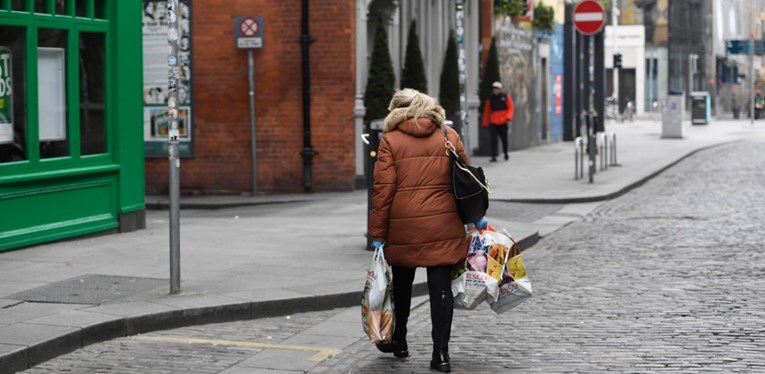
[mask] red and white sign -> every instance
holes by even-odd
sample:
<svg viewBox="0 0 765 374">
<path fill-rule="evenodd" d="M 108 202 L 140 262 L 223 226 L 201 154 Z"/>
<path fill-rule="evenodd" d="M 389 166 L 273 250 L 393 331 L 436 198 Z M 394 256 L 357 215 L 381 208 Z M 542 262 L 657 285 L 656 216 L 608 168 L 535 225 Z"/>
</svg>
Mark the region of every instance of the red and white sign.
<svg viewBox="0 0 765 374">
<path fill-rule="evenodd" d="M 598 1 L 592 0 L 583 0 L 574 7 L 573 20 L 576 30 L 585 35 L 591 35 L 595 34 L 601 30 L 605 24 L 606 16 L 604 8 Z"/>
<path fill-rule="evenodd" d="M 244 18 L 240 24 L 240 29 L 243 36 L 248 37 L 252 37 L 256 35 L 258 31 L 259 26 L 256 20 L 252 18 Z"/>
</svg>

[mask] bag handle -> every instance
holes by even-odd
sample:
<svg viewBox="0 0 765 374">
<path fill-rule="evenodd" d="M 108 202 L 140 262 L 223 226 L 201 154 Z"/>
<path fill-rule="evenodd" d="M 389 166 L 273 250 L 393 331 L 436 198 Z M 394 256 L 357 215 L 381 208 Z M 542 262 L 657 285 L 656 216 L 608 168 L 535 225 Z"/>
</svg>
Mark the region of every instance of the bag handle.
<svg viewBox="0 0 765 374">
<path fill-rule="evenodd" d="M 460 169 L 465 172 L 472 177 L 473 180 L 489 193 L 492 193 L 492 188 L 487 178 L 485 183 L 481 182 L 467 167 L 463 166 L 463 162 L 455 162 L 454 164 Z M 445 141 L 446 154 L 451 157 L 453 155 L 456 159 L 463 160 L 456 151 L 456 149 L 448 138 L 445 127 L 446 125 L 442 124 L 441 126 Z"/>
<path fill-rule="evenodd" d="M 512 249 L 514 248 L 518 248 L 520 255 L 520 248 L 519 248 L 517 243 L 513 237 L 509 234 L 505 228 L 503 228 L 503 232 L 513 243 L 513 247 L 509 248 L 505 256 L 503 267 L 507 268 L 507 262 L 510 258 L 509 255 Z"/>
<path fill-rule="evenodd" d="M 385 259 L 384 255 L 383 250 L 384 245 L 375 249 L 375 251 L 373 255 L 373 261 L 377 261 L 379 258 Z"/>
</svg>

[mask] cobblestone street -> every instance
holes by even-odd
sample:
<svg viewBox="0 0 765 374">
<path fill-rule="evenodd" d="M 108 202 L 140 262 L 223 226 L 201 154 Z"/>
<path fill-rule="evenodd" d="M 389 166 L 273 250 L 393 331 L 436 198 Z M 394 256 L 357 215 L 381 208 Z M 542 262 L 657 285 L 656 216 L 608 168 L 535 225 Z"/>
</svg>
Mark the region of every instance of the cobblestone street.
<svg viewBox="0 0 765 374">
<path fill-rule="evenodd" d="M 765 142 L 742 142 L 697 153 L 631 193 L 603 204 L 589 216 L 548 236 L 522 255 L 535 292 L 533 298 L 500 317 L 484 306 L 472 311 L 456 311 L 450 347 L 453 373 L 525 373 L 662 372 L 765 373 L 765 259 L 763 247 L 765 228 Z M 410 357 L 402 360 L 380 353 L 362 337 L 360 324 L 347 332 L 338 327 L 335 340 L 294 342 L 289 339 L 329 320 L 339 320 L 358 313 L 358 308 L 301 314 L 285 317 L 177 329 L 99 343 L 39 365 L 24 373 L 206 373 L 285 372 L 336 373 L 428 373 L 431 348 L 428 303 L 413 310 L 409 328 Z M 284 367 L 283 371 L 231 370 L 239 363 L 275 348 L 265 343 L 277 345 L 287 351 L 300 345 L 317 347 L 316 351 L 306 352 L 303 362 L 324 351 L 333 356 L 304 366 Z M 248 347 L 232 344 L 193 344 L 145 337 L 175 337 L 260 343 Z"/>
</svg>

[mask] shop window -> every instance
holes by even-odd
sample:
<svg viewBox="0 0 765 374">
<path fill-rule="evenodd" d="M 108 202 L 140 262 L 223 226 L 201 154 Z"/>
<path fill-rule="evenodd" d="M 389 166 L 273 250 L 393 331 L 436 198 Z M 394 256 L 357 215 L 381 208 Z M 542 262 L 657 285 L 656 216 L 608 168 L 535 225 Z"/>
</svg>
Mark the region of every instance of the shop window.
<svg viewBox="0 0 765 374">
<path fill-rule="evenodd" d="M 49 11 L 47 7 L 47 0 L 34 0 L 34 12 L 37 13 L 49 13 Z"/>
<path fill-rule="evenodd" d="M 13 0 L 11 5 L 11 9 L 13 10 L 20 11 L 26 11 L 25 2 L 24 0 Z"/>
<path fill-rule="evenodd" d="M 59 15 L 69 15 L 68 8 L 67 10 L 67 5 L 68 1 L 66 0 L 56 0 L 55 3 L 55 13 Z"/>
<path fill-rule="evenodd" d="M 19 27 L 0 26 L 0 163 L 27 160 L 26 143 L 25 80 L 25 48 L 25 28 Z"/>
<path fill-rule="evenodd" d="M 106 9 L 106 0 L 95 0 L 94 5 L 94 14 L 95 18 L 100 19 L 105 19 L 107 18 Z"/>
<path fill-rule="evenodd" d="M 80 118 L 80 127 L 81 151 L 82 155 L 106 153 L 105 117 L 105 36 L 101 33 L 89 33 L 81 32 L 80 37 Z"/>
<path fill-rule="evenodd" d="M 69 147 L 67 137 L 66 72 L 66 48 L 67 32 L 63 30 L 56 30 L 40 29 L 38 36 L 39 40 L 38 47 L 38 115 L 40 151 L 40 159 L 46 158 L 61 157 L 69 155 Z"/>
<path fill-rule="evenodd" d="M 78 17 L 86 17 L 86 0 L 75 0 L 75 15 Z"/>
</svg>

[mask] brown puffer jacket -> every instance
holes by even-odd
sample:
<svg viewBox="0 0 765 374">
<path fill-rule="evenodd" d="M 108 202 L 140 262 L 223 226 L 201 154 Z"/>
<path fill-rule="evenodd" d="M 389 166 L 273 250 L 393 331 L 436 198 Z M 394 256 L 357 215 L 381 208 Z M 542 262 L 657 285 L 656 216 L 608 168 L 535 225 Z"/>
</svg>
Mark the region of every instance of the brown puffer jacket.
<svg viewBox="0 0 765 374">
<path fill-rule="evenodd" d="M 369 220 L 369 232 L 374 240 L 386 242 L 385 255 L 390 265 L 405 267 L 425 267 L 455 264 L 465 259 L 468 247 L 465 228 L 458 215 L 451 185 L 449 158 L 445 152 L 445 141 L 441 127 L 429 118 L 406 119 L 392 125 L 386 121 L 385 134 L 381 141 L 374 170 L 373 208 Z M 460 155 L 467 161 L 463 143 L 455 131 L 447 127 L 448 137 Z"/>
</svg>

